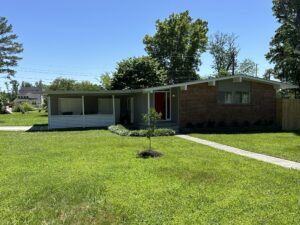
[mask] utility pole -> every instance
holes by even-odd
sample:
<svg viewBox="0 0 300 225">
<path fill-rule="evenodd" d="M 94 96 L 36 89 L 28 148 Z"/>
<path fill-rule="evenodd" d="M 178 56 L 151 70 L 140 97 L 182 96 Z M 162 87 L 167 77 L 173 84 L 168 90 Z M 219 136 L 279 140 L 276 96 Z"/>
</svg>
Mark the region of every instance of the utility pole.
<svg viewBox="0 0 300 225">
<path fill-rule="evenodd" d="M 255 70 L 256 72 L 255 73 L 257 78 L 258 74 L 258 64 L 254 64 L 257 66 L 255 66 Z"/>
</svg>

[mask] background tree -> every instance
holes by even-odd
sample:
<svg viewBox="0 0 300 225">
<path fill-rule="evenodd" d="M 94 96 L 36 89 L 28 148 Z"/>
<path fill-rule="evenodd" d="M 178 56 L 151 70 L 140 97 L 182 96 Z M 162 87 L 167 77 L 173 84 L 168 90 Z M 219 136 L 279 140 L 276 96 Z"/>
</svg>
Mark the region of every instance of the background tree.
<svg viewBox="0 0 300 225">
<path fill-rule="evenodd" d="M 270 49 L 266 56 L 269 61 L 274 64 L 274 71 L 275 77 L 283 81 L 290 82 L 300 86 L 300 54 L 297 54 L 296 50 L 299 43 L 297 27 L 295 22 L 298 9 L 294 3 L 298 1 L 283 1 L 273 0 L 273 13 L 280 25 L 270 43 Z"/>
<path fill-rule="evenodd" d="M 212 68 L 217 72 L 217 76 L 223 76 L 234 75 L 236 72 L 237 65 L 237 61 L 239 50 L 239 48 L 236 42 L 237 38 L 238 37 L 233 34 L 231 34 L 231 35 L 218 32 L 211 37 L 209 44 L 209 51 L 213 58 L 213 63 Z"/>
<path fill-rule="evenodd" d="M 207 22 L 200 19 L 194 21 L 189 15 L 188 11 L 178 14 L 172 14 L 166 19 L 162 21 L 158 20 L 156 22 L 156 33 L 152 36 L 146 35 L 144 38 L 145 49 L 148 54 L 159 62 L 160 66 L 167 71 L 167 83 L 177 83 L 191 80 L 195 80 L 199 78 L 197 72 L 201 64 L 200 55 L 206 50 L 208 26 Z"/>
<path fill-rule="evenodd" d="M 22 87 L 33 87 L 33 86 L 30 82 L 22 81 L 21 86 Z"/>
<path fill-rule="evenodd" d="M 100 86 L 104 89 L 106 90 L 110 90 L 112 85 L 112 75 L 108 72 L 106 72 L 100 75 Z"/>
<path fill-rule="evenodd" d="M 9 78 L 14 75 L 16 71 L 12 68 L 18 65 L 18 61 L 22 58 L 17 55 L 23 51 L 23 49 L 22 44 L 21 44 L 16 41 L 17 37 L 17 35 L 13 34 L 12 25 L 9 25 L 7 19 L 4 17 L 0 17 L 0 75 L 3 74 L 7 77 Z"/>
<path fill-rule="evenodd" d="M 116 71 L 113 75 L 111 82 L 111 88 L 115 90 L 116 89 L 134 89 L 150 87 L 155 86 L 162 85 L 165 78 L 166 73 L 155 60 L 149 57 L 143 56 L 145 57 L 135 57 L 126 59 L 118 63 Z"/>
<path fill-rule="evenodd" d="M 263 75 L 263 78 L 267 80 L 270 80 L 273 75 L 274 77 L 274 73 L 273 69 L 269 68 L 270 69 L 266 69 Z"/>
<path fill-rule="evenodd" d="M 238 73 L 243 74 L 250 76 L 256 76 L 257 72 L 257 66 L 255 62 L 250 59 L 245 59 L 239 64 L 238 69 Z"/>
<path fill-rule="evenodd" d="M 10 81 L 11 87 L 11 98 L 10 100 L 12 101 L 17 98 L 19 90 L 19 82 L 16 80 L 12 80 Z"/>
<path fill-rule="evenodd" d="M 70 79 L 63 78 L 59 77 L 60 78 L 57 78 L 53 81 L 52 81 L 48 87 L 48 90 L 87 90 L 99 90 L 100 88 L 99 86 L 88 81 L 84 81 L 78 82 L 74 80 Z"/>
</svg>

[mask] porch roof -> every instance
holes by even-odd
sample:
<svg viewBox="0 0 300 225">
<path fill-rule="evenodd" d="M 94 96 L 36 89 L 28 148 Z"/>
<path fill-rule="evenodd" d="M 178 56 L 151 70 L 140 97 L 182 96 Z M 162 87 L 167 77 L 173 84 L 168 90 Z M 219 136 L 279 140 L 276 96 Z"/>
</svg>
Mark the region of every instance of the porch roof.
<svg viewBox="0 0 300 225">
<path fill-rule="evenodd" d="M 173 84 L 161 86 L 146 88 L 141 89 L 123 90 L 109 90 L 87 91 L 68 91 L 64 90 L 50 91 L 45 92 L 46 95 L 76 95 L 80 96 L 85 95 L 122 95 L 138 93 L 144 92 L 150 92 L 160 90 L 164 90 L 172 88 L 180 87 L 187 88 L 187 86 L 204 83 L 206 83 L 210 84 L 214 86 L 216 81 L 228 80 L 232 79 L 233 81 L 240 82 L 243 80 L 250 81 L 272 85 L 278 90 L 283 89 L 293 89 L 300 88 L 296 85 L 294 85 L 287 83 L 281 82 L 273 80 L 268 80 L 256 77 L 244 75 L 236 75 L 232 76 L 228 76 L 219 78 L 212 78 L 182 83 Z"/>
</svg>

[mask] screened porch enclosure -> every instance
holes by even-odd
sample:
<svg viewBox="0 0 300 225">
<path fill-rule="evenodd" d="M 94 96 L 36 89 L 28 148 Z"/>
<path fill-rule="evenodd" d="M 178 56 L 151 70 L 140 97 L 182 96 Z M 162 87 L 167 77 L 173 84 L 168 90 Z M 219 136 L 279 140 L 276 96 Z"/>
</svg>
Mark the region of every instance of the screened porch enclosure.
<svg viewBox="0 0 300 225">
<path fill-rule="evenodd" d="M 52 95 L 48 97 L 48 110 L 49 124 L 48 122 L 49 129 L 70 128 L 100 127 L 105 127 L 119 122 L 120 114 L 120 98 L 113 95 L 109 96 L 56 96 Z"/>
</svg>

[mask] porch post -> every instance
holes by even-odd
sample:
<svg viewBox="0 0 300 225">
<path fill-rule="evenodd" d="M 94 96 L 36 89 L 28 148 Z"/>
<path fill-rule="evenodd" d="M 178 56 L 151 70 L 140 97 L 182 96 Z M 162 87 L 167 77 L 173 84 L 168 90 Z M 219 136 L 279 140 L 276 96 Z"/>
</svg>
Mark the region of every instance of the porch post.
<svg viewBox="0 0 300 225">
<path fill-rule="evenodd" d="M 148 111 L 148 126 L 150 126 L 150 122 L 149 118 L 150 114 L 149 116 L 150 110 L 150 92 L 147 93 L 148 96 L 147 97 Z"/>
<path fill-rule="evenodd" d="M 82 126 L 84 129 L 85 125 L 85 103 L 84 105 L 85 101 L 84 100 L 84 96 L 82 96 Z"/>
<path fill-rule="evenodd" d="M 48 97 L 48 104 L 47 102 L 48 106 L 48 129 L 51 129 L 51 99 L 49 95 Z"/>
<path fill-rule="evenodd" d="M 113 94 L 112 96 L 112 106 L 113 112 L 114 124 L 116 123 L 115 120 L 116 122 L 115 113 L 115 99 Z"/>
</svg>

